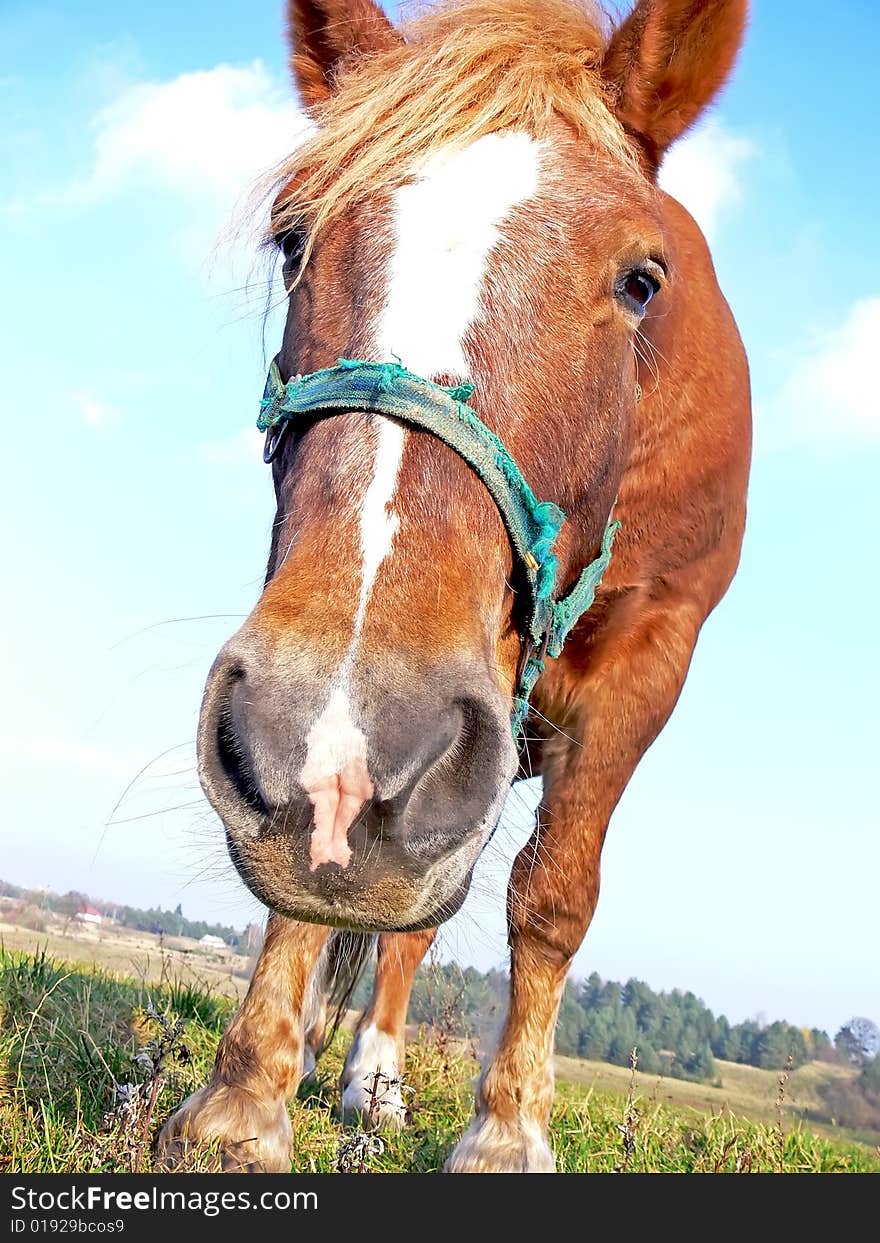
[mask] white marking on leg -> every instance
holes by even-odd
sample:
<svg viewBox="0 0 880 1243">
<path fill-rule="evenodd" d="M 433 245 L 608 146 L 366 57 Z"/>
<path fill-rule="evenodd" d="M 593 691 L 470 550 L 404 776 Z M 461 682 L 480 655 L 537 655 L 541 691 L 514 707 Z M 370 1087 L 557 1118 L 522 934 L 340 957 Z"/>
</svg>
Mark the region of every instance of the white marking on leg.
<svg viewBox="0 0 880 1243">
<path fill-rule="evenodd" d="M 405 1120 L 406 1108 L 400 1084 L 396 1041 L 389 1035 L 370 1023 L 359 1031 L 347 1055 L 342 1077 L 343 1086 L 342 1107 L 344 1116 L 359 1115 L 367 1124 L 402 1126 Z"/>
<path fill-rule="evenodd" d="M 444 1168 L 448 1173 L 555 1173 L 555 1157 L 542 1127 L 534 1120 L 521 1116 L 514 1122 L 502 1121 L 489 1113 L 475 1118 L 450 1155 Z"/>
</svg>

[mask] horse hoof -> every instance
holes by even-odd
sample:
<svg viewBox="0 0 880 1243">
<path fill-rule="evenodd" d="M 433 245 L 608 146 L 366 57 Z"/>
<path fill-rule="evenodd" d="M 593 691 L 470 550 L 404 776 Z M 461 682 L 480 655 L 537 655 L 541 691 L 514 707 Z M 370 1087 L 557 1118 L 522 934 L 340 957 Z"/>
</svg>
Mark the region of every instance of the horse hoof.
<svg viewBox="0 0 880 1243">
<path fill-rule="evenodd" d="M 444 1167 L 444 1173 L 554 1173 L 556 1169 L 555 1157 L 538 1125 L 524 1126 L 511 1126 L 489 1116 L 476 1117 L 449 1157 Z"/>
<path fill-rule="evenodd" d="M 238 1088 L 223 1084 L 209 1084 L 188 1098 L 177 1112 L 167 1121 L 160 1134 L 157 1147 L 157 1163 L 166 1170 L 181 1170 L 201 1168 L 243 1173 L 281 1173 L 290 1171 L 291 1159 L 292 1129 L 284 1102 L 264 1103 Z"/>
</svg>

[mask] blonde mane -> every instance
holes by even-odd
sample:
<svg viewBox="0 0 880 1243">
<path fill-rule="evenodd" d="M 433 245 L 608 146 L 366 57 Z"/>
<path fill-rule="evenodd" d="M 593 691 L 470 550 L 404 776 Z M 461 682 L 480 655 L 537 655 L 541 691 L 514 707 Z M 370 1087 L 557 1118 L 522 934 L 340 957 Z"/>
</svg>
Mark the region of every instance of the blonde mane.
<svg viewBox="0 0 880 1243">
<path fill-rule="evenodd" d="M 449 0 L 401 26 L 405 41 L 387 51 L 356 57 L 345 64 L 331 98 L 312 110 L 316 131 L 273 175 L 273 186 L 285 188 L 274 211 L 271 229 L 274 234 L 294 226 L 306 229 L 309 247 L 321 228 L 353 204 L 403 184 L 430 152 L 441 146 L 460 148 L 486 134 L 513 127 L 540 139 L 554 115 L 613 158 L 631 165 L 635 160 L 622 128 L 610 110 L 606 89 L 599 72 L 606 44 L 607 18 L 590 0 Z"/>
</svg>

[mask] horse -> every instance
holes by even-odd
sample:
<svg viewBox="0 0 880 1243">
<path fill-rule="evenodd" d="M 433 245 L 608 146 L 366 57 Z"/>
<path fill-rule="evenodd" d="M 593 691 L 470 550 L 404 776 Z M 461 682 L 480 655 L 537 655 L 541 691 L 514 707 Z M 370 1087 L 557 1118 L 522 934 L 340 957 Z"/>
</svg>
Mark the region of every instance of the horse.
<svg viewBox="0 0 880 1243">
<path fill-rule="evenodd" d="M 264 587 L 252 614 L 221 650 L 207 680 L 198 733 L 199 773 L 244 883 L 270 909 L 265 940 L 247 995 L 219 1045 L 213 1077 L 165 1123 L 158 1157 L 172 1166 L 201 1144 L 213 1144 L 224 1169 L 271 1172 L 292 1168 L 289 1102 L 323 1050 L 330 1014 L 344 1002 L 377 937 L 376 988 L 346 1054 L 342 1110 L 378 1125 L 403 1126 L 404 1023 L 413 976 L 439 925 L 457 910 L 514 781 L 540 774 L 544 789 L 533 835 L 512 864 L 507 900 L 511 1000 L 497 1048 L 480 1075 L 473 1119 L 445 1163 L 449 1172 L 550 1172 L 556 1167 L 547 1132 L 553 1096 L 552 1039 L 564 981 L 597 906 L 602 842 L 623 788 L 677 703 L 702 624 L 730 586 L 744 531 L 751 434 L 748 361 L 698 225 L 656 182 L 663 154 L 699 117 L 729 76 L 745 30 L 747 0 L 641 0 L 617 23 L 585 0 L 443 0 L 399 29 L 372 0 L 287 0 L 293 78 L 315 129 L 278 170 L 266 234 L 282 253 L 288 318 L 260 410 L 278 505 Z"/>
</svg>

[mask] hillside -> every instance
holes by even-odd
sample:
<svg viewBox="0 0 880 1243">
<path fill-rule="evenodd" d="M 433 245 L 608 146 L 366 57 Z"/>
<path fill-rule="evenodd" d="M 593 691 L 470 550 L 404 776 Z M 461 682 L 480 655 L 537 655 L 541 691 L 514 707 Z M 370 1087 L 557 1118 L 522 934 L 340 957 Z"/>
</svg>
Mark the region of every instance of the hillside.
<svg viewBox="0 0 880 1243">
<path fill-rule="evenodd" d="M 713 1114 L 730 1113 L 759 1121 L 771 1122 L 776 1120 L 780 1073 L 716 1059 L 719 1084 L 707 1084 L 640 1074 L 641 1090 L 652 1100 L 662 1104 Z M 837 1079 L 853 1080 L 858 1072 L 851 1068 L 820 1062 L 812 1062 L 791 1072 L 785 1080 L 783 1108 L 784 1117 L 807 1122 L 818 1132 L 832 1134 L 841 1132 L 821 1117 L 823 1101 L 819 1091 L 821 1086 Z M 555 1062 L 557 1081 L 605 1092 L 626 1093 L 631 1073 L 624 1068 L 603 1063 L 557 1055 Z M 866 1139 L 880 1141 L 880 1135 Z"/>
<path fill-rule="evenodd" d="M 112 924 L 90 927 L 71 919 L 52 919 L 45 921 L 43 929 L 34 930 L 9 921 L 15 917 L 0 906 L 0 942 L 8 949 L 35 953 L 44 949 L 50 955 L 59 959 L 90 964 L 152 983 L 173 979 L 208 989 L 222 996 L 241 998 L 246 991 L 254 960 L 227 950 L 207 949 L 194 939 L 183 937 L 165 937 Z"/>
<path fill-rule="evenodd" d="M 0 952 L 0 1136 L 0 1172 L 146 1170 L 152 1167 L 152 1147 L 161 1125 L 181 1097 L 206 1080 L 220 1036 L 234 1005 L 231 999 L 211 990 L 167 978 L 157 987 L 92 966 L 67 966 L 42 954 Z M 823 1134 L 793 1118 L 794 1109 L 808 1107 L 809 1073 L 776 1112 L 774 1075 L 732 1065 L 724 1089 L 655 1079 L 573 1059 L 559 1059 L 560 1087 L 551 1125 L 560 1168 L 565 1171 L 794 1172 L 880 1172 L 880 1151 Z M 377 1138 L 341 1126 L 335 1116 L 337 1080 L 348 1036 L 342 1032 L 321 1064 L 321 1078 L 291 1107 L 296 1153 L 294 1168 L 304 1170 L 436 1171 L 469 1118 L 476 1065 L 458 1042 L 424 1031 L 409 1049 L 406 1075 L 413 1117 L 405 1133 Z M 168 1048 L 156 1075 L 157 1041 Z M 829 1068 L 803 1068 L 815 1076 Z"/>
</svg>

